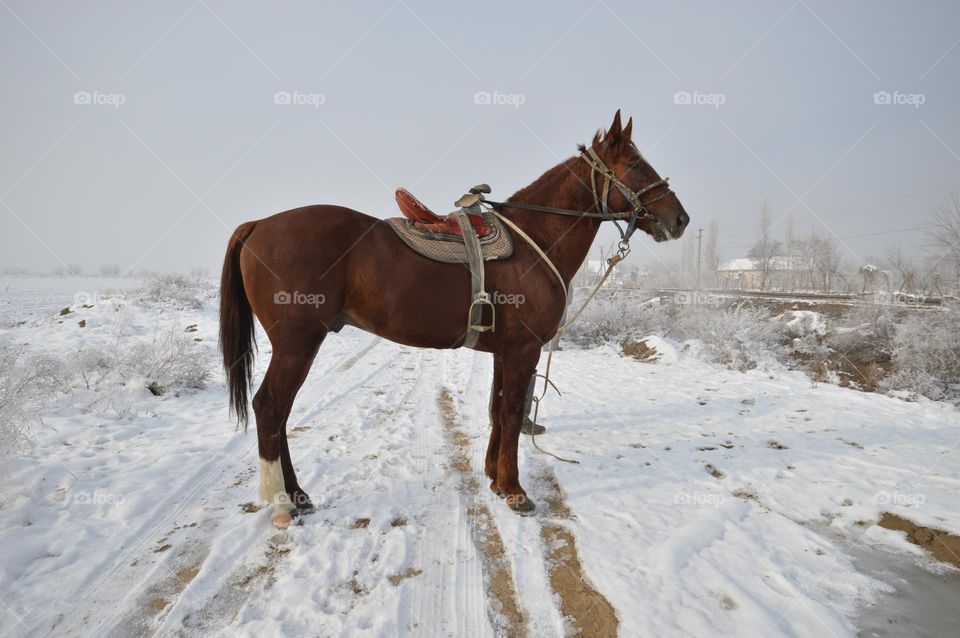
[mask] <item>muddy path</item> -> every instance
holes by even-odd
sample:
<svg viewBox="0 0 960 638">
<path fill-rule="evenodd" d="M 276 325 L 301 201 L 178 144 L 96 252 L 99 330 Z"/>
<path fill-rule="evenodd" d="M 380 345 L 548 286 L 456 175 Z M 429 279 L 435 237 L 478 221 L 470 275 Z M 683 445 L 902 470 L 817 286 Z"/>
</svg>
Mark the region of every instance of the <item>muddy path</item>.
<svg viewBox="0 0 960 638">
<path fill-rule="evenodd" d="M 560 599 L 561 612 L 575 634 L 587 637 L 609 637 L 618 635 L 619 620 L 611 603 L 595 589 L 584 572 L 574 536 L 568 525 L 573 516 L 563 498 L 562 492 L 552 469 L 547 468 L 537 478 L 540 494 L 546 495 L 539 507 L 547 509 L 540 521 L 540 535 L 544 543 L 551 587 Z"/>
<path fill-rule="evenodd" d="M 619 623 L 615 610 L 608 600 L 596 590 L 585 573 L 574 536 L 569 524 L 573 517 L 552 469 L 546 468 L 535 478 L 536 492 L 541 498 L 534 521 L 539 530 L 543 554 L 543 565 L 551 588 L 559 603 L 559 613 L 563 618 L 565 633 L 588 637 L 612 637 L 618 634 Z M 507 555 L 507 551 L 489 507 L 481 501 L 481 494 L 486 491 L 485 479 L 478 468 L 472 467 L 470 460 L 470 439 L 458 424 L 456 401 L 449 391 L 442 390 L 438 400 L 451 450 L 450 467 L 459 477 L 461 495 L 470 502 L 467 510 L 473 532 L 473 540 L 484 561 L 485 583 L 492 610 L 497 610 L 490 616 L 495 626 L 506 636 L 532 635 L 526 613 L 521 605 L 522 593 L 518 592 Z"/>
</svg>

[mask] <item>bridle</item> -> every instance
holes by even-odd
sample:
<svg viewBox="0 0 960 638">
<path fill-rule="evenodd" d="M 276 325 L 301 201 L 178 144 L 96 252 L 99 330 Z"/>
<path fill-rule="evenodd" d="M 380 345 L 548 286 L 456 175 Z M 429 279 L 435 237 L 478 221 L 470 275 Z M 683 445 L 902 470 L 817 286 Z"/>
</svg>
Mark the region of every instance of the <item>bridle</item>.
<svg viewBox="0 0 960 638">
<path fill-rule="evenodd" d="M 672 234 L 647 207 L 652 204 L 673 194 L 668 183 L 670 178 L 663 178 L 637 190 L 633 190 L 608 168 L 594 148 L 581 149 L 580 157 L 591 166 L 590 185 L 594 200 L 594 206 L 589 211 L 581 211 L 531 204 L 508 202 L 498 202 L 486 200 L 478 192 L 480 203 L 499 208 L 517 208 L 553 214 L 592 218 L 615 222 L 620 235 L 619 250 L 625 256 L 629 249 L 629 241 L 641 219 L 649 219 L 666 237 L 671 238 Z M 617 188 L 629 202 L 631 209 L 626 211 L 610 211 L 608 201 L 611 184 Z M 664 193 L 646 202 L 642 201 L 642 195 L 664 186 Z M 597 188 L 597 174 L 602 180 L 600 191 Z M 619 221 L 626 221 L 626 228 L 621 228 Z"/>
</svg>

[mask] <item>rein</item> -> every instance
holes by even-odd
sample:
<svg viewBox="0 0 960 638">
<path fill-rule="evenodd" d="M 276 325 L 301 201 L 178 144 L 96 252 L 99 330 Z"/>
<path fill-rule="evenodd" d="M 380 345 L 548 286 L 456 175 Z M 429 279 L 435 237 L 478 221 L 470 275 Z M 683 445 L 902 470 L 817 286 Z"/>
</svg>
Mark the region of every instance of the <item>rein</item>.
<svg viewBox="0 0 960 638">
<path fill-rule="evenodd" d="M 571 318 L 562 324 L 551 341 L 544 374 L 540 375 L 544 381 L 543 389 L 539 396 L 533 396 L 534 408 L 532 422 L 536 424 L 540 404 L 551 386 L 556 387 L 549 378 L 555 343 L 567 327 L 576 321 L 608 278 L 615 266 L 626 258 L 630 251 L 629 242 L 640 219 L 649 219 L 670 239 L 671 234 L 647 208 L 651 204 L 672 194 L 667 177 L 635 191 L 631 189 L 605 165 L 593 147 L 581 152 L 581 156 L 591 167 L 590 184 L 594 199 L 594 206 L 598 212 L 573 210 L 532 204 L 488 201 L 477 192 L 479 203 L 488 205 L 495 216 L 528 243 L 547 264 L 558 279 L 565 298 L 564 307 L 567 306 L 567 286 L 557 268 L 536 242 L 517 225 L 499 212 L 496 208 L 515 208 L 553 214 L 600 219 L 604 221 L 614 221 L 621 236 L 617 254 L 607 259 L 607 269 L 584 302 Z M 632 210 L 621 212 L 611 212 L 608 207 L 610 184 L 617 187 L 632 206 Z M 577 460 L 564 458 L 541 448 L 536 441 L 535 427 L 531 431 L 532 443 L 536 449 L 563 462 L 579 464 Z M 643 195 L 661 186 L 666 186 L 663 194 L 645 203 L 640 199 Z M 601 190 L 599 194 L 596 187 L 596 176 L 598 172 L 603 180 Z M 626 229 L 621 229 L 618 221 L 627 221 Z"/>
</svg>

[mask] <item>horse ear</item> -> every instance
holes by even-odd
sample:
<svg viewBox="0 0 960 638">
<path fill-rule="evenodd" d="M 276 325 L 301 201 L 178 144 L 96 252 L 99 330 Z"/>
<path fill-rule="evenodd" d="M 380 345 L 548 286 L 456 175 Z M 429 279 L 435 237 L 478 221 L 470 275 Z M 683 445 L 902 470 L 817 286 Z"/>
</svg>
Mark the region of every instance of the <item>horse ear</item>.
<svg viewBox="0 0 960 638">
<path fill-rule="evenodd" d="M 626 125 L 622 131 L 622 135 L 623 139 L 628 140 L 632 140 L 632 123 L 633 125 L 632 117 L 630 117 Z"/>
<path fill-rule="evenodd" d="M 622 133 L 621 126 L 621 111 L 618 109 L 615 115 L 613 122 L 609 128 L 605 137 L 607 142 L 612 143 L 618 140 Z"/>
</svg>

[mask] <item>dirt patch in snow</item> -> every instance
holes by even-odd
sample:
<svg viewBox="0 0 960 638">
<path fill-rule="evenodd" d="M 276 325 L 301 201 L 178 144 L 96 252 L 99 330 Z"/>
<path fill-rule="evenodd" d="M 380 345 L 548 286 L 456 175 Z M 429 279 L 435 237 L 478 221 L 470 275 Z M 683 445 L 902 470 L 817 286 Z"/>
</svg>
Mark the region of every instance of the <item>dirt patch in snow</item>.
<svg viewBox="0 0 960 638">
<path fill-rule="evenodd" d="M 923 548 L 929 552 L 938 560 L 950 563 L 960 568 L 960 537 L 935 528 L 920 526 L 909 520 L 888 512 L 883 512 L 878 525 L 887 529 L 906 532 L 907 540 Z"/>
<path fill-rule="evenodd" d="M 545 546 L 551 586 L 560 599 L 561 612 L 572 627 L 576 636 L 617 636 L 619 622 L 613 607 L 607 599 L 592 586 L 583 569 L 573 534 L 561 521 L 571 519 L 573 515 L 565 502 L 559 485 L 553 471 L 548 469 L 539 479 L 545 488 L 544 502 L 551 520 L 543 520 L 541 526 L 541 537 Z"/>
<path fill-rule="evenodd" d="M 471 538 L 481 558 L 483 574 L 489 601 L 488 607 L 492 623 L 499 629 L 498 635 L 517 636 L 527 636 L 527 619 L 521 607 L 506 549 L 489 508 L 479 500 L 480 485 L 468 458 L 470 438 L 459 429 L 456 402 L 450 392 L 445 389 L 440 392 L 439 405 L 450 450 L 450 468 L 460 476 L 459 492 L 468 500 L 467 514 L 470 520 Z"/>
<path fill-rule="evenodd" d="M 661 354 L 655 348 L 647 344 L 643 339 L 639 341 L 629 342 L 623 346 L 623 355 L 631 357 L 638 361 L 648 363 L 656 363 Z"/>
<path fill-rule="evenodd" d="M 416 569 L 411 567 L 406 570 L 398 574 L 389 576 L 388 579 L 392 585 L 397 586 L 406 579 L 413 578 L 422 574 L 422 570 Z"/>
</svg>

